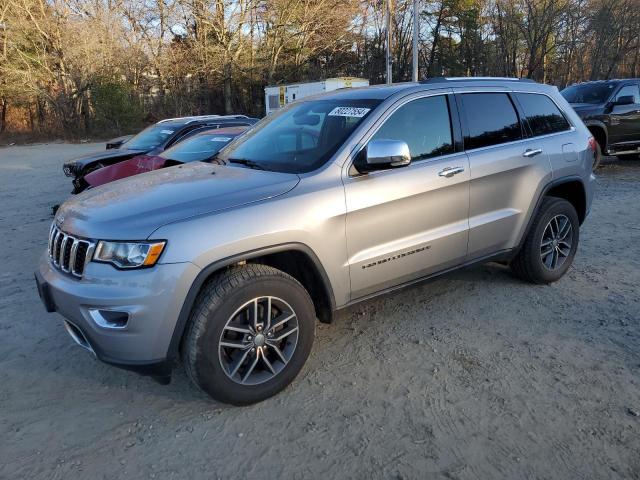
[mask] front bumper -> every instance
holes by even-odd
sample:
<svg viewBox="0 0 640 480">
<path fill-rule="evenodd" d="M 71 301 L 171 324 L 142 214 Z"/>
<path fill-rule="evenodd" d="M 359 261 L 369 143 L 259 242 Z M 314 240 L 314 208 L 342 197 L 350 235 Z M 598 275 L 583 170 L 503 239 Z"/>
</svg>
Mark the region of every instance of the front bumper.
<svg viewBox="0 0 640 480">
<path fill-rule="evenodd" d="M 78 279 L 60 271 L 51 264 L 49 257 L 45 252 L 35 273 L 39 293 L 48 311 L 54 311 L 65 317 L 67 330 L 77 343 L 94 353 L 98 359 L 123 368 L 154 376 L 169 376 L 174 358 L 169 358 L 169 347 L 181 309 L 188 292 L 200 269 L 191 263 L 159 264 L 152 268 L 126 271 L 118 270 L 107 264 L 87 263 L 83 277 Z M 126 312 L 124 324 L 106 325 L 95 312 Z"/>
</svg>

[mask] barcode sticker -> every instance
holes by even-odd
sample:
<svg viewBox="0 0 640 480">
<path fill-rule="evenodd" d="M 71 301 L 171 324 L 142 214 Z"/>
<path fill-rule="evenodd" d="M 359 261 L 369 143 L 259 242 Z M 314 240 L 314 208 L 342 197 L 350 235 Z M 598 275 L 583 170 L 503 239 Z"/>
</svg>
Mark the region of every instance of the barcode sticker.
<svg viewBox="0 0 640 480">
<path fill-rule="evenodd" d="M 366 115 L 370 110 L 369 108 L 355 107 L 336 107 L 327 115 L 332 116 L 351 117 L 360 118 Z"/>
</svg>

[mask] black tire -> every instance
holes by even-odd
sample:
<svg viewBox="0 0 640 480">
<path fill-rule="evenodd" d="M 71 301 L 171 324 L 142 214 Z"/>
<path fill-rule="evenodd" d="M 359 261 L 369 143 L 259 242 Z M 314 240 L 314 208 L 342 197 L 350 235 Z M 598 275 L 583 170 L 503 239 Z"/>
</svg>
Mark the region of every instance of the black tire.
<svg viewBox="0 0 640 480">
<path fill-rule="evenodd" d="M 521 249 L 511 263 L 511 268 L 516 275 L 526 281 L 538 284 L 548 284 L 556 281 L 564 275 L 571 265 L 576 252 L 579 240 L 579 220 L 575 208 L 566 200 L 554 197 L 544 197 L 539 209 L 535 215 L 533 222 Z M 544 263 L 541 255 L 542 249 L 546 252 L 549 247 L 543 247 L 543 237 L 546 244 L 550 237 L 546 233 L 551 221 L 557 218 L 566 218 L 570 222 L 571 232 L 571 238 L 570 247 L 565 249 L 568 254 L 552 268 Z M 548 263 L 553 264 L 553 255 Z M 557 243 L 553 243 L 551 247 L 555 249 Z M 545 260 L 550 259 L 546 255 Z"/>
<path fill-rule="evenodd" d="M 87 175 L 95 171 L 105 167 L 104 163 L 99 162 L 91 164 L 84 169 L 80 175 L 76 177 L 73 181 L 74 188 L 71 194 L 78 194 L 90 188 L 91 188 L 84 178 Z"/>
<path fill-rule="evenodd" d="M 290 275 L 271 267 L 258 264 L 249 264 L 234 267 L 219 274 L 206 284 L 196 300 L 182 344 L 182 357 L 188 376 L 203 391 L 221 402 L 237 405 L 247 405 L 264 400 L 278 393 L 293 381 L 310 354 L 315 334 L 315 313 L 312 301 L 304 287 Z M 253 361 L 241 362 L 241 370 L 231 378 L 228 366 L 223 365 L 224 361 L 238 360 L 247 349 L 228 350 L 220 346 L 223 336 L 230 333 L 226 323 L 235 318 L 234 325 L 238 325 L 236 313 L 254 298 L 275 297 L 282 300 L 293 309 L 297 325 L 295 346 L 286 346 L 291 355 L 287 363 L 278 359 L 271 347 L 265 346 L 263 356 L 270 357 L 272 362 L 280 368 L 271 378 L 256 384 L 239 384 L 241 374 L 248 371 L 249 366 Z M 271 375 L 259 354 L 261 349 L 256 347 L 259 336 L 254 333 L 255 346 L 247 352 L 247 359 L 258 359 L 255 367 L 248 375 Z M 239 332 L 237 341 L 243 344 L 252 338 L 249 334 Z M 268 309 L 262 306 L 260 318 Z M 266 328 L 261 337 L 265 340 Z M 252 322 L 246 318 L 247 326 Z"/>
<path fill-rule="evenodd" d="M 83 171 L 81 177 L 83 178 L 87 175 L 93 172 L 101 169 L 105 167 L 106 165 L 100 162 L 96 162 L 87 166 Z"/>
<path fill-rule="evenodd" d="M 602 166 L 601 162 L 603 157 L 602 153 L 602 149 L 599 143 L 596 140 L 595 146 L 596 144 L 596 149 L 595 156 L 592 169 L 594 172 Z"/>
</svg>

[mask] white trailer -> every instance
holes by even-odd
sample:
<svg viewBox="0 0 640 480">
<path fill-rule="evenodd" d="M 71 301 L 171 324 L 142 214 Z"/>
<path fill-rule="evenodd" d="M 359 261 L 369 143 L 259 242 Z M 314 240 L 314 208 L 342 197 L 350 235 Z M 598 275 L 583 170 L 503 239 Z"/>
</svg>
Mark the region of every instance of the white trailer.
<svg viewBox="0 0 640 480">
<path fill-rule="evenodd" d="M 266 116 L 276 111 L 280 108 L 294 101 L 304 97 L 343 88 L 362 87 L 369 85 L 369 81 L 365 79 L 352 77 L 340 77 L 336 78 L 330 78 L 323 81 L 274 86 L 265 87 L 265 98 Z"/>
</svg>

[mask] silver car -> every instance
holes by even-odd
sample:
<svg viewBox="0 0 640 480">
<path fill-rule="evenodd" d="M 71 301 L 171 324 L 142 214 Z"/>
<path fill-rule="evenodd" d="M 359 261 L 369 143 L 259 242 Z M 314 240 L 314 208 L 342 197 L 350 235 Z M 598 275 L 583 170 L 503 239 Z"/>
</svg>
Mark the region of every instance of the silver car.
<svg viewBox="0 0 640 480">
<path fill-rule="evenodd" d="M 444 79 L 339 91 L 296 102 L 267 118 L 224 149 L 212 163 L 196 162 L 131 177 L 86 192 L 62 204 L 51 228 L 48 247 L 36 272 L 38 289 L 48 311 L 60 313 L 71 337 L 100 360 L 168 382 L 175 362 L 180 358 L 191 380 L 215 399 L 234 404 L 249 404 L 273 396 L 294 380 L 312 349 L 316 319 L 330 324 L 335 311 L 374 296 L 474 263 L 490 261 L 508 262 L 517 276 L 532 283 L 556 282 L 569 269 L 578 246 L 579 230 L 593 199 L 595 140 L 555 87 L 514 79 Z"/>
</svg>

